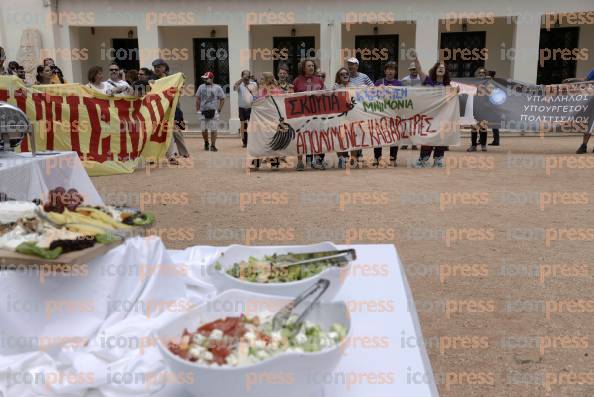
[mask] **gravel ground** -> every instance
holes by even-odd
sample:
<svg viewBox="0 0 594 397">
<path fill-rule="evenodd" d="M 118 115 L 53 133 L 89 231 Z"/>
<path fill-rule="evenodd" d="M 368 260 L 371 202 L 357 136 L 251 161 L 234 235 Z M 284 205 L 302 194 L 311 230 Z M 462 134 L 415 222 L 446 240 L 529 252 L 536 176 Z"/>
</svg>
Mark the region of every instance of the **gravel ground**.
<svg viewBox="0 0 594 397">
<path fill-rule="evenodd" d="M 418 151 L 400 150 L 397 168 L 312 171 L 296 172 L 285 163 L 280 171 L 271 171 L 266 164 L 260 172 L 245 172 L 245 152 L 238 139 L 219 139 L 217 153 L 203 152 L 201 139 L 187 139 L 193 156 L 175 169 L 165 164 L 126 175 L 93 178 L 94 183 L 106 201 L 140 205 L 155 214 L 158 221 L 151 233 L 160 235 L 171 249 L 193 245 L 268 244 L 303 244 L 329 240 L 339 243 L 394 243 L 406 269 L 416 304 L 434 373 L 442 396 L 573 396 L 590 397 L 594 395 L 594 320 L 593 253 L 594 154 L 574 155 L 581 138 L 503 137 L 502 145 L 485 153 L 465 153 L 465 147 L 456 147 L 447 152 L 445 169 L 414 169 L 409 166 L 418 156 Z"/>
</svg>

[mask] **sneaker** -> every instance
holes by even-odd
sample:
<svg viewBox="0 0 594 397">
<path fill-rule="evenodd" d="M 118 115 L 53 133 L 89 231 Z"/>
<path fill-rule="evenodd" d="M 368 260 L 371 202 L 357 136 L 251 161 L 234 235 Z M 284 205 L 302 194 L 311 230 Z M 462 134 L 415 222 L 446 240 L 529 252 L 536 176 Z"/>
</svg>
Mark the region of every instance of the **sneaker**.
<svg viewBox="0 0 594 397">
<path fill-rule="evenodd" d="M 487 149 L 486 145 L 481 145 L 481 151 L 486 152 L 487 150 Z"/>
<path fill-rule="evenodd" d="M 260 161 L 257 159 L 253 159 L 251 163 L 250 169 L 255 171 L 260 169 Z"/>
<path fill-rule="evenodd" d="M 578 149 L 576 152 L 576 154 L 582 154 L 587 153 L 587 146 L 586 144 L 582 144 Z"/>
<path fill-rule="evenodd" d="M 412 145 L 411 150 L 417 150 L 417 146 L 416 145 Z"/>
<path fill-rule="evenodd" d="M 179 163 L 177 159 L 174 157 L 172 157 L 168 159 L 169 163 L 169 164 L 174 165 L 179 165 Z"/>
<path fill-rule="evenodd" d="M 242 146 L 242 148 L 247 148 L 247 143 L 243 143 Z"/>
<path fill-rule="evenodd" d="M 442 168 L 444 167 L 443 162 L 443 157 L 434 158 L 434 162 L 433 167 L 436 168 Z"/>
<path fill-rule="evenodd" d="M 468 152 L 475 152 L 477 151 L 477 147 L 476 146 L 472 146 L 468 148 L 467 151 Z"/>
<path fill-rule="evenodd" d="M 210 151 L 215 152 L 219 151 L 218 150 L 213 144 L 210 148 Z"/>
<path fill-rule="evenodd" d="M 376 168 L 379 168 L 379 161 L 380 160 L 376 159 L 372 162 L 372 166 Z"/>
<path fill-rule="evenodd" d="M 492 142 L 488 145 L 493 146 L 500 146 L 499 142 L 494 142 L 496 141 Z"/>
<path fill-rule="evenodd" d="M 296 169 L 298 171 L 303 171 L 305 170 L 305 166 L 303 162 L 304 161 L 298 161 L 298 163 Z"/>
<path fill-rule="evenodd" d="M 428 159 L 420 159 L 415 163 L 414 168 L 428 168 L 429 164 L 428 163 Z"/>
<path fill-rule="evenodd" d="M 209 143 L 210 142 L 205 142 L 204 145 L 204 149 L 205 151 L 209 151 L 210 146 Z"/>
<path fill-rule="evenodd" d="M 402 151 L 403 150 L 407 150 L 408 146 L 406 145 L 402 145 L 404 146 L 401 146 Z"/>
</svg>

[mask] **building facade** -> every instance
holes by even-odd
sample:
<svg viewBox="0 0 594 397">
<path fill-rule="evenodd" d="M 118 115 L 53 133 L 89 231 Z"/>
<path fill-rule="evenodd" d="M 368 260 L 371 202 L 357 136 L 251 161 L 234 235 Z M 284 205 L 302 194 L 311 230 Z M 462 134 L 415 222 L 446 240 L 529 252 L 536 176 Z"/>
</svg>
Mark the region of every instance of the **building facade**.
<svg viewBox="0 0 594 397">
<path fill-rule="evenodd" d="M 188 121 L 195 122 L 193 95 L 204 71 L 211 70 L 228 94 L 222 118 L 226 121 L 221 130 L 238 131 L 237 95 L 229 87 L 239 79 L 242 70 L 249 69 L 257 76 L 266 71 L 276 71 L 281 61 L 289 66 L 293 75 L 297 73 L 296 66 L 301 57 L 315 57 L 327 76 L 327 87 L 333 84 L 335 71 L 350 57 L 355 56 L 361 61 L 360 70 L 380 79 L 384 63 L 396 60 L 400 79 L 408 73 L 408 67 L 416 52 L 425 71 L 440 59 L 444 60 L 453 76 L 470 76 L 480 66 L 496 72 L 498 77 L 510 78 L 531 83 L 557 83 L 569 77 L 584 77 L 594 66 L 594 4 L 591 0 L 541 1 L 517 0 L 486 1 L 444 0 L 351 1 L 307 0 L 299 2 L 282 0 L 240 1 L 160 0 L 20 0 L 0 2 L 0 45 L 6 49 L 7 60 L 16 60 L 29 65 L 39 64 L 44 57 L 52 57 L 64 72 L 67 81 L 86 83 L 87 68 L 94 65 L 108 66 L 114 60 L 126 69 L 149 66 L 154 58 L 164 58 L 170 65 L 173 72 L 183 72 L 187 79 L 181 102 Z"/>
</svg>

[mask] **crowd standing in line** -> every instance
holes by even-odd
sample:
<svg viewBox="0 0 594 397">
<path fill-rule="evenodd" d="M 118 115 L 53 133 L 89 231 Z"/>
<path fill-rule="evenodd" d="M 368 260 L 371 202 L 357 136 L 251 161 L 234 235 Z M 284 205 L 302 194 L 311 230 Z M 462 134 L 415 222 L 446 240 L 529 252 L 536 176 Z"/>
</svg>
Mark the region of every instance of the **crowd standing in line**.
<svg viewBox="0 0 594 397">
<path fill-rule="evenodd" d="M 423 71 L 414 51 L 408 75 L 398 80 L 398 68 L 394 61 L 387 61 L 383 67 L 384 76 L 374 82 L 365 73 L 359 72 L 359 60 L 353 57 L 346 60 L 346 65 L 338 69 L 330 86 L 326 86 L 326 73 L 318 67 L 316 60 L 307 58 L 301 60 L 298 65 L 297 75 L 291 82 L 290 69 L 287 64 L 279 63 L 276 78 L 272 72 L 263 72 L 258 81 L 249 69 L 242 71 L 240 80 L 233 84 L 233 90 L 238 92 L 241 145 L 246 149 L 248 142 L 248 126 L 253 102 L 258 98 L 262 97 L 329 89 L 340 89 L 370 86 L 450 86 L 450 78 L 444 62 L 436 62 L 426 75 Z M 151 90 L 151 82 L 169 75 L 169 65 L 162 59 L 156 59 L 152 64 L 153 69 L 146 68 L 124 70 L 114 61 L 109 66 L 107 80 L 102 66 L 93 66 L 88 70 L 86 87 L 108 96 L 142 96 Z M 221 86 L 214 83 L 215 76 L 213 72 L 208 71 L 201 76 L 202 82 L 196 92 L 196 109 L 204 143 L 204 150 L 217 152 L 216 141 L 221 112 L 225 102 L 225 92 Z M 173 164 L 177 164 L 176 156 L 189 157 L 190 153 L 185 144 L 183 132 L 186 128 L 184 117 L 178 102 L 174 117 L 175 123 L 172 143 L 167 151 L 167 158 Z M 57 66 L 52 58 L 45 58 L 36 69 L 35 84 L 66 84 L 62 70 Z M 422 146 L 415 167 L 422 168 L 431 166 L 430 159 L 433 154 L 433 167 L 443 167 L 445 151 L 449 149 L 444 146 Z M 471 144 L 467 151 L 476 152 L 479 144 L 482 151 L 487 151 L 487 134 L 488 126 L 485 121 L 478 121 L 471 129 Z M 328 166 L 324 154 L 309 155 L 297 157 L 296 170 L 301 171 L 306 169 L 323 170 Z M 6 51 L 0 46 L 0 75 L 14 75 L 26 81 L 25 69 L 15 61 L 6 62 Z M 364 166 L 362 149 L 349 152 L 337 152 L 338 168 L 345 168 L 349 162 L 352 169 Z M 389 150 L 389 167 L 396 167 L 399 145 L 390 145 Z M 495 72 L 479 67 L 475 73 L 475 77 L 483 79 L 495 78 Z M 372 166 L 379 167 L 383 153 L 383 148 L 374 148 Z M 585 133 L 577 154 L 586 153 L 591 134 Z M 570 83 L 594 80 L 594 68 L 585 78 L 566 79 L 563 83 Z M 493 128 L 493 140 L 489 145 L 500 146 L 499 128 Z M 272 169 L 278 169 L 283 158 L 268 159 Z M 254 158 L 251 169 L 259 169 L 262 161 Z M 399 149 L 408 149 L 407 145 L 401 145 Z M 418 148 L 413 144 L 413 151 Z"/>
</svg>

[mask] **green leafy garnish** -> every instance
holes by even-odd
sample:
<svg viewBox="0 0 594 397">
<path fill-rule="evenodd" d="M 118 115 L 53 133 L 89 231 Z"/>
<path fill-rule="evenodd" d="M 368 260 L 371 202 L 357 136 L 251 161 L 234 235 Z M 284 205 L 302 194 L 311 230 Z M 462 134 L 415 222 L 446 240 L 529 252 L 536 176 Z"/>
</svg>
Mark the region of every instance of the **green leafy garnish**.
<svg viewBox="0 0 594 397">
<path fill-rule="evenodd" d="M 151 213 L 142 213 L 137 216 L 135 216 L 132 223 L 137 226 L 143 226 L 150 225 L 155 222 L 155 216 Z"/>
<path fill-rule="evenodd" d="M 105 244 L 110 244 L 117 241 L 121 240 L 121 238 L 115 235 L 110 233 L 105 233 L 107 234 L 99 234 L 95 236 L 96 241 L 97 243 L 107 245 Z"/>
<path fill-rule="evenodd" d="M 39 257 L 45 259 L 50 260 L 57 259 L 62 253 L 62 248 L 58 247 L 51 250 L 43 248 L 37 246 L 36 242 L 23 242 L 16 248 L 16 252 L 26 255 L 31 255 Z"/>
</svg>

